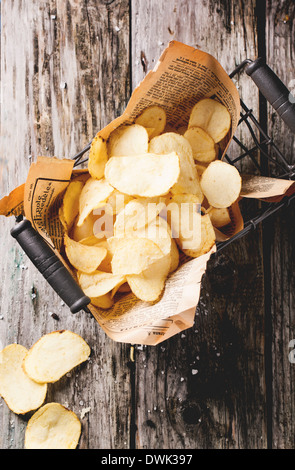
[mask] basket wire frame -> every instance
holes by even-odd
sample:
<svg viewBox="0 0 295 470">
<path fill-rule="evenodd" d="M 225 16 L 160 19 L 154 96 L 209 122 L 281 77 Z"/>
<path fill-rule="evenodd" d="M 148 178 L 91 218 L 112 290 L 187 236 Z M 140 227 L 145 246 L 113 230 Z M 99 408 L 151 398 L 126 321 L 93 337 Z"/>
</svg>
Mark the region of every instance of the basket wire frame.
<svg viewBox="0 0 295 470">
<path fill-rule="evenodd" d="M 266 132 L 255 117 L 252 110 L 248 108 L 244 102 L 240 99 L 241 107 L 241 112 L 238 127 L 242 125 L 246 126 L 251 136 L 253 144 L 247 147 L 234 135 L 233 140 L 239 149 L 238 156 L 232 157 L 226 154 L 224 158 L 230 164 L 235 165 L 248 156 L 261 176 L 270 176 L 265 174 L 270 162 L 278 173 L 274 176 L 276 177 L 293 180 L 295 176 L 295 164 L 290 164 L 272 139 Z M 244 222 L 244 228 L 239 232 L 227 240 L 216 243 L 217 251 L 219 251 L 234 241 L 243 237 L 250 232 L 256 229 L 258 225 L 281 209 L 290 205 L 295 199 L 295 194 L 284 198 L 280 202 L 274 203 L 264 203 L 262 208 L 256 216 Z M 75 167 L 88 161 L 88 157 L 82 159 L 85 154 L 90 150 L 91 142 L 89 142 L 84 148 L 73 157 Z M 246 59 L 229 75 L 231 79 L 240 72 L 252 60 Z"/>
</svg>

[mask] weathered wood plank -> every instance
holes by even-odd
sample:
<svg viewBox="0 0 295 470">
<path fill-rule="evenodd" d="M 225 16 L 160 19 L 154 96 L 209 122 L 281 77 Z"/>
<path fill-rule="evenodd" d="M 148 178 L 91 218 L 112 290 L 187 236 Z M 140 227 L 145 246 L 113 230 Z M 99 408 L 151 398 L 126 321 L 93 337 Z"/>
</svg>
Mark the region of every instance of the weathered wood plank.
<svg viewBox="0 0 295 470">
<path fill-rule="evenodd" d="M 289 354 L 293 348 L 289 348 L 289 342 L 295 338 L 295 313 L 294 308 L 295 278 L 294 274 L 295 256 L 294 248 L 295 230 L 295 212 L 294 207 L 290 207 L 277 215 L 267 226 L 268 234 L 270 265 L 271 269 L 269 278 L 270 290 L 270 309 L 269 313 L 272 324 L 271 341 L 270 347 L 272 351 L 271 371 L 272 375 L 272 392 L 270 396 L 272 407 L 271 423 L 272 437 L 272 447 L 279 449 L 294 448 L 294 442 L 295 430 L 294 421 L 295 398 L 294 393 L 295 365 L 289 361 Z M 294 92 L 294 85 L 295 71 L 294 62 L 295 46 L 294 42 L 295 10 L 294 1 L 267 1 L 266 44 L 267 63 L 290 89 Z M 269 132 L 284 155 L 290 163 L 295 163 L 295 138 L 273 110 L 269 107 Z"/>
<path fill-rule="evenodd" d="M 210 262 L 210 266 L 203 280 L 202 290 L 194 327 L 156 347 L 137 348 L 136 361 L 137 401 L 137 447 L 142 448 L 262 448 L 267 446 L 264 371 L 264 299 L 262 258 L 259 230 L 245 239 L 232 245 Z M 209 52 L 217 58 L 228 72 L 247 57 L 253 58 L 257 57 L 257 20 L 255 16 L 255 2 L 176 2 L 151 1 L 132 3 L 132 87 L 142 79 L 148 69 L 152 68 L 169 40 L 175 39 Z M 258 114 L 258 91 L 247 77 L 241 76 L 238 82 L 239 90 L 244 101 Z M 240 129 L 238 135 L 246 146 L 250 137 Z M 248 161 L 243 167 L 243 171 L 252 170 Z"/>
<path fill-rule="evenodd" d="M 68 0 L 64 2 L 52 0 L 36 0 L 29 2 L 2 0 L 1 5 L 2 24 L 1 29 L 1 80 L 2 92 L 1 115 L 3 170 L 2 168 L 1 197 L 25 180 L 30 164 L 39 154 L 70 157 L 87 144 L 100 127 L 104 126 L 124 109 L 129 97 L 129 5 L 127 0 L 116 2 Z M 92 352 L 91 359 L 48 388 L 47 401 L 57 401 L 67 405 L 80 416 L 82 408 L 91 408 L 82 420 L 83 429 L 79 448 L 125 448 L 129 446 L 130 398 L 129 347 L 115 343 L 105 336 L 93 317 L 81 312 L 73 316 L 62 303 L 8 234 L 14 221 L 1 219 L 1 280 L 0 340 L 1 348 L 12 342 L 18 342 L 29 348 L 41 335 L 57 329 L 70 329 L 81 335 L 90 345 Z M 10 412 L 1 400 L 0 415 L 1 430 L 0 448 L 23 448 L 24 429 L 29 416 L 19 417 Z M 52 318 L 51 311 L 58 315 L 59 321 Z"/>
</svg>

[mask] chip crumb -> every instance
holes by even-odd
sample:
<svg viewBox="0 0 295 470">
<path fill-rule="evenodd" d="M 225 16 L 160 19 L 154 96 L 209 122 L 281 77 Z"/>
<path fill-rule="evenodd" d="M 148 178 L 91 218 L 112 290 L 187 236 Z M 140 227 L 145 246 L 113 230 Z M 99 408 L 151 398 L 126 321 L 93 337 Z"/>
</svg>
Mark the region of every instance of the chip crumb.
<svg viewBox="0 0 295 470">
<path fill-rule="evenodd" d="M 87 408 L 83 408 L 80 413 L 80 418 L 83 419 L 87 413 L 88 414 L 91 410 L 91 407 L 85 407 Z"/>
</svg>

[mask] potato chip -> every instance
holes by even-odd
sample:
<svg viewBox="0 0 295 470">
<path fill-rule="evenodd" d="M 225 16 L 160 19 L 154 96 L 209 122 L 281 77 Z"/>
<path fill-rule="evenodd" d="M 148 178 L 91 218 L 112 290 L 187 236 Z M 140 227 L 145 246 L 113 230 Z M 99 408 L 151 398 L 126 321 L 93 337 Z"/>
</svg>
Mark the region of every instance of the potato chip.
<svg viewBox="0 0 295 470">
<path fill-rule="evenodd" d="M 68 186 L 66 190 L 63 198 L 63 202 L 61 207 L 63 217 L 67 228 L 70 228 L 75 219 L 79 212 L 79 199 L 84 185 L 82 181 L 71 181 Z"/>
<path fill-rule="evenodd" d="M 210 217 L 213 226 L 217 228 L 225 227 L 227 225 L 231 222 L 229 211 L 227 208 L 218 208 L 210 207 L 207 211 Z"/>
<path fill-rule="evenodd" d="M 23 368 L 26 374 L 33 380 L 39 383 L 54 383 L 71 370 L 78 365 L 87 360 L 90 354 L 90 348 L 83 338 L 77 334 L 67 330 L 60 330 L 52 332 L 41 337 L 29 350 L 23 361 Z"/>
<path fill-rule="evenodd" d="M 204 172 L 201 179 L 201 188 L 210 205 L 216 208 L 225 208 L 231 206 L 231 204 L 235 202 L 239 196 L 241 189 L 242 179 L 237 169 L 232 165 L 222 161 L 217 160 L 209 164 L 209 165 Z"/>
<path fill-rule="evenodd" d="M 199 196 L 185 194 L 183 195 L 173 195 L 167 208 L 167 215 L 172 231 L 172 235 L 175 239 L 180 249 L 197 249 L 201 243 L 201 206 Z"/>
<path fill-rule="evenodd" d="M 194 160 L 198 162 L 208 163 L 216 159 L 216 152 L 215 143 L 208 133 L 203 130 L 202 128 L 198 127 L 191 127 L 185 132 L 184 137 L 187 139 L 191 146 Z"/>
<path fill-rule="evenodd" d="M 107 207 L 110 206 L 109 208 L 110 212 L 111 213 L 115 215 L 119 213 L 129 202 L 133 200 L 133 197 L 126 194 L 121 193 L 120 191 L 114 190 L 113 192 L 107 200 Z"/>
<path fill-rule="evenodd" d="M 135 123 L 145 127 L 147 129 L 148 133 L 150 139 L 160 134 L 164 131 L 166 124 L 166 113 L 164 109 L 156 105 L 154 105 L 147 108 L 135 119 Z"/>
<path fill-rule="evenodd" d="M 167 194 L 172 186 L 177 182 L 180 172 L 179 159 L 177 153 L 173 152 L 166 155 L 146 154 L 131 156 L 112 157 L 108 161 L 105 168 L 105 177 L 108 183 L 116 189 L 123 193 L 133 196 L 150 197 L 159 196 Z"/>
<path fill-rule="evenodd" d="M 231 117 L 229 112 L 225 106 L 217 101 L 209 98 L 206 98 L 199 101 L 193 108 L 190 115 L 189 123 L 188 127 L 200 127 L 211 136 L 215 143 L 217 143 L 223 139 L 226 135 L 230 129 L 231 125 Z"/>
<path fill-rule="evenodd" d="M 177 244 L 174 239 L 173 237 L 171 240 L 171 251 L 170 253 L 171 257 L 171 261 L 169 270 L 169 274 L 173 272 L 178 268 L 179 264 L 179 252 Z"/>
<path fill-rule="evenodd" d="M 94 236 L 93 230 L 96 219 L 97 221 L 98 215 L 94 215 L 93 213 L 90 213 L 85 219 L 81 226 L 77 227 L 78 217 L 76 218 L 71 230 L 70 230 L 69 234 L 72 239 L 78 242 L 80 242 L 80 241 Z"/>
<path fill-rule="evenodd" d="M 93 298 L 89 299 L 91 300 L 91 304 L 99 308 L 106 310 L 112 307 L 114 303 L 114 302 L 110 293 L 107 293 L 100 296 Z"/>
<path fill-rule="evenodd" d="M 157 260 L 156 260 L 141 273 L 136 275 L 127 275 L 127 281 L 134 295 L 138 298 L 144 301 L 151 302 L 157 301 L 163 291 L 165 286 L 165 282 L 168 275 L 171 264 L 171 255 L 167 255 Z"/>
<path fill-rule="evenodd" d="M 108 198 L 112 193 L 114 189 L 104 178 L 99 180 L 90 177 L 83 187 L 80 197 L 79 202 L 79 217 L 77 222 L 77 226 L 81 227 L 86 218 L 93 210 L 103 206 Z"/>
<path fill-rule="evenodd" d="M 89 153 L 88 164 L 88 170 L 92 178 L 99 179 L 103 178 L 105 165 L 108 159 L 108 154 L 106 141 L 101 137 L 97 135 L 92 141 Z"/>
<path fill-rule="evenodd" d="M 81 424 L 75 413 L 58 403 L 53 402 L 45 405 L 35 412 L 28 422 L 28 423 L 25 433 L 25 440 L 24 445 L 25 449 L 74 449 L 77 447 L 81 433 Z"/>
<path fill-rule="evenodd" d="M 152 198 L 136 198 L 126 204 L 126 205 L 122 211 L 118 213 L 116 220 L 114 224 L 114 236 L 119 237 L 144 227 L 152 222 L 165 207 L 165 198 L 159 198 L 156 199 Z"/>
<path fill-rule="evenodd" d="M 175 151 L 178 156 L 180 164 L 180 173 L 177 181 L 171 189 L 171 193 L 188 193 L 202 195 L 198 176 L 193 157 L 192 149 L 187 139 L 180 135 L 174 132 L 168 132 L 152 139 L 149 144 L 149 152 L 156 154 L 168 154 Z"/>
<path fill-rule="evenodd" d="M 90 273 L 96 270 L 106 256 L 107 254 L 107 249 L 102 246 L 91 246 L 80 243 L 73 240 L 66 235 L 64 236 L 65 250 L 68 259 L 72 266 L 76 268 L 76 269 L 85 273 Z"/>
<path fill-rule="evenodd" d="M 199 179 L 201 179 L 202 175 L 208 166 L 208 164 L 196 162 L 196 167 L 199 177 Z"/>
<path fill-rule="evenodd" d="M 156 260 L 164 256 L 160 248 L 151 240 L 146 238 L 124 237 L 125 238 L 109 239 L 108 244 L 112 239 L 113 245 L 112 272 L 117 275 L 138 274 L 142 273 L 144 270 Z"/>
<path fill-rule="evenodd" d="M 126 282 L 125 276 L 104 272 L 97 270 L 96 272 L 89 274 L 79 273 L 78 281 L 81 287 L 85 294 L 91 298 L 99 297 L 110 292 L 113 288 Z"/>
<path fill-rule="evenodd" d="M 17 414 L 24 414 L 40 407 L 46 398 L 47 388 L 47 384 L 39 384 L 29 378 L 25 373 L 22 367 L 23 360 L 27 353 L 28 352 L 26 348 L 18 344 L 10 344 L 3 349 L 0 353 L 0 395 L 2 396 L 10 410 Z"/>
<path fill-rule="evenodd" d="M 193 257 L 198 257 L 209 252 L 212 247 L 214 246 L 215 242 L 215 232 L 211 222 L 210 218 L 211 217 L 207 214 L 201 216 L 201 243 L 198 249 L 185 249 L 181 250 L 188 256 Z"/>
<path fill-rule="evenodd" d="M 138 124 L 133 124 L 131 125 L 125 125 L 118 128 L 113 131 L 110 135 L 107 146 L 108 156 L 109 158 L 115 156 L 127 156 L 138 155 L 142 154 L 147 153 L 148 149 L 148 141 L 149 139 L 147 130 L 142 126 Z"/>
</svg>

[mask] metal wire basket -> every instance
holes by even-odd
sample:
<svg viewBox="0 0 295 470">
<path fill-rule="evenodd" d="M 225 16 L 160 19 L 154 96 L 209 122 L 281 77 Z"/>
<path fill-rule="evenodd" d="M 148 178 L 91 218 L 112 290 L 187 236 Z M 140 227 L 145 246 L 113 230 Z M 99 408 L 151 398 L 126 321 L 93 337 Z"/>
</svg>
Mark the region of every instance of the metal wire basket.
<svg viewBox="0 0 295 470">
<path fill-rule="evenodd" d="M 37 268 L 70 309 L 74 313 L 82 309 L 89 312 L 87 306 L 91 300 L 86 296 L 70 274 L 48 246 L 44 240 L 32 227 L 28 220 L 17 219 L 18 223 L 11 233 Z M 271 165 L 273 177 L 293 180 L 295 176 L 295 165 L 288 162 L 286 158 L 266 132 L 255 117 L 252 111 L 241 100 L 241 113 L 238 128 L 245 125 L 251 136 L 251 145 L 246 146 L 234 135 L 233 140 L 239 150 L 234 152 L 234 157 L 230 157 L 228 153 L 224 156 L 227 162 L 238 167 L 242 160 L 247 158 L 251 160 L 255 171 L 261 176 L 271 176 L 268 171 Z M 230 75 L 231 79 L 246 68 L 246 72 L 252 79 L 265 99 L 270 103 L 290 129 L 295 134 L 295 99 L 290 99 L 290 92 L 275 74 L 259 57 L 255 62 L 246 58 Z M 252 231 L 262 222 L 284 207 L 290 205 L 295 199 L 295 194 L 285 197 L 279 202 L 262 202 L 259 210 L 255 212 L 255 216 L 244 221 L 244 228 L 226 241 L 217 242 L 217 253 L 222 249 Z M 91 142 L 73 157 L 75 167 L 87 162 L 88 158 L 86 155 L 91 146 Z"/>
</svg>

